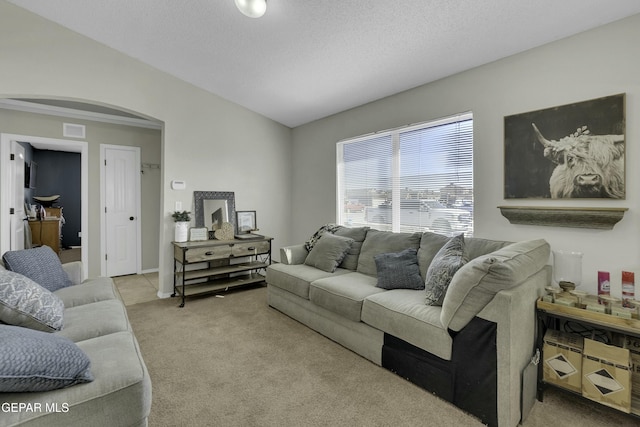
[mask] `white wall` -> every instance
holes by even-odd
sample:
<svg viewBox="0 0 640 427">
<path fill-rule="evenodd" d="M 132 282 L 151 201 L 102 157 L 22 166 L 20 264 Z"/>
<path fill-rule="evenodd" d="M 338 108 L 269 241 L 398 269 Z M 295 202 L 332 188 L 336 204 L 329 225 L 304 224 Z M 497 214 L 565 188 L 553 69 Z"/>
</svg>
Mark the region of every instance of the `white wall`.
<svg viewBox="0 0 640 427">
<path fill-rule="evenodd" d="M 553 249 L 583 251 L 583 282 L 588 290 L 595 293 L 597 270 L 611 271 L 613 292 L 619 296 L 621 269 L 635 271 L 640 283 L 639 210 L 640 170 L 633 166 L 640 161 L 639 136 L 640 88 L 638 44 L 640 37 L 640 14 L 633 17 L 493 63 L 296 128 L 293 132 L 293 222 L 292 243 L 305 241 L 321 224 L 335 221 L 335 163 L 336 141 L 375 131 L 446 116 L 470 110 L 474 116 L 475 236 L 514 241 L 545 237 Z M 504 181 L 503 126 L 504 116 L 602 97 L 626 92 L 626 195 L 626 200 L 503 200 Z M 571 228 L 512 225 L 500 214 L 497 205 L 519 205 L 622 207 L 629 208 L 622 221 L 609 231 Z"/>
<path fill-rule="evenodd" d="M 0 98 L 38 97 L 79 99 L 129 110 L 164 122 L 162 149 L 161 193 L 162 217 L 159 243 L 160 295 L 171 294 L 173 264 L 172 257 L 173 223 L 169 215 L 174 209 L 176 201 L 181 201 L 184 208 L 191 209 L 194 190 L 235 191 L 237 209 L 257 211 L 261 232 L 275 237 L 274 248 L 276 254 L 280 245 L 289 240 L 291 173 L 291 130 L 266 118 L 152 68 L 124 55 L 5 2 L 0 2 Z M 183 191 L 170 190 L 170 181 L 174 179 L 186 180 L 187 188 Z M 100 191 L 96 181 L 89 184 L 93 191 Z M 90 229 L 90 235 L 98 239 L 99 231 Z"/>
</svg>

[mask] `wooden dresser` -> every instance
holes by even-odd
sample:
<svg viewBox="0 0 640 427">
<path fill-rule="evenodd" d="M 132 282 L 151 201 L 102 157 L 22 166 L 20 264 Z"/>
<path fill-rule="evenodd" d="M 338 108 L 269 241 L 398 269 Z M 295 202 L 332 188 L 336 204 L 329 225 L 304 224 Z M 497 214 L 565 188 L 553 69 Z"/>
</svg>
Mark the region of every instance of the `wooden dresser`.
<svg viewBox="0 0 640 427">
<path fill-rule="evenodd" d="M 35 220 L 29 220 L 28 222 L 31 229 L 32 239 L 32 243 L 34 247 L 46 245 L 52 248 L 55 253 L 59 254 L 60 250 L 60 218 L 53 218 L 55 219 Z"/>
</svg>

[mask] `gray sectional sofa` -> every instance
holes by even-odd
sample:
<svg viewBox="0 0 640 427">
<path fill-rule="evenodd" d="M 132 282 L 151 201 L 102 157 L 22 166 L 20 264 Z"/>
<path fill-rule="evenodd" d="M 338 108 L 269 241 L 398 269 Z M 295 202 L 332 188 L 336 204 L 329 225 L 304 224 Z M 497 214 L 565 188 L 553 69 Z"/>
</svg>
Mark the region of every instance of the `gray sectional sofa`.
<svg viewBox="0 0 640 427">
<path fill-rule="evenodd" d="M 88 369 L 76 383 L 63 388 L 45 391 L 0 392 L 0 402 L 2 409 L 0 416 L 0 425 L 5 426 L 106 426 L 146 426 L 151 404 L 151 382 L 137 342 L 128 320 L 126 310 L 112 279 L 103 277 L 81 282 L 82 265 L 79 261 L 62 265 L 72 284 L 52 292 L 64 303 L 64 327 L 59 331 L 45 332 L 32 329 L 31 316 L 11 316 L 14 322 L 11 326 L 0 322 L 0 333 L 4 337 L 24 334 L 25 337 L 43 337 L 47 342 L 62 337 L 55 345 L 61 342 L 80 349 L 90 362 Z M 6 375 L 9 363 L 4 354 L 1 383 L 4 388 L 17 386 Z M 44 345 L 24 352 L 29 361 L 40 358 L 45 349 Z M 63 370 L 71 361 L 67 348 L 60 353 L 60 360 L 53 360 Z M 42 387 L 42 381 L 31 378 L 23 378 L 28 387 L 31 382 L 37 387 Z M 6 300 L 0 304 L 6 321 L 9 310 Z M 6 287 L 8 274 L 0 264 Z M 25 339 L 15 345 L 33 342 Z"/>
<path fill-rule="evenodd" d="M 388 255 L 410 249 L 415 251 L 421 281 L 437 274 L 444 247 L 452 241 L 447 237 L 432 233 L 392 233 L 365 228 L 329 227 L 321 230 L 305 244 L 281 248 L 281 263 L 274 263 L 267 269 L 268 299 L 269 305 L 379 365 L 391 370 L 474 415 L 489 425 L 516 426 L 521 420 L 522 372 L 530 362 L 535 349 L 535 302 L 550 281 L 549 257 L 550 247 L 543 239 L 512 243 L 476 238 L 464 239 L 464 263 L 451 272 L 450 283 L 442 295 L 441 304 L 427 304 L 425 289 L 403 289 L 401 283 L 386 289 L 379 287 L 380 273 L 390 273 L 381 261 Z M 319 243 L 330 234 L 348 239 L 352 242 L 342 258 L 338 255 L 344 248 L 331 247 L 317 253 Z M 392 268 L 391 277 L 404 277 Z M 531 384 L 528 394 L 535 394 L 535 384 Z"/>
</svg>

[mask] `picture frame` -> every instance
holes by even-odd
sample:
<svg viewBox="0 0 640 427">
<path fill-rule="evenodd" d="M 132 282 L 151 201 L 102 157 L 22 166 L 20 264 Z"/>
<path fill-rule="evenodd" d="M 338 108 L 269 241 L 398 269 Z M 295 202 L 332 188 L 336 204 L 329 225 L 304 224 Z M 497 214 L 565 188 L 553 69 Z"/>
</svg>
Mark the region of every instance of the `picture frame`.
<svg viewBox="0 0 640 427">
<path fill-rule="evenodd" d="M 625 199 L 625 145 L 626 141 L 625 122 L 625 93 L 512 115 L 504 117 L 504 199 L 574 199 L 578 198 L 595 199 Z"/>
<path fill-rule="evenodd" d="M 38 166 L 36 162 L 32 161 L 30 162 L 29 175 L 29 188 L 32 189 L 36 189 L 37 179 L 37 168 Z"/>
<path fill-rule="evenodd" d="M 257 230 L 256 211 L 236 211 L 237 234 L 249 233 Z"/>
<path fill-rule="evenodd" d="M 193 227 L 189 229 L 189 241 L 204 241 L 209 240 L 209 232 L 207 228 L 205 227 Z"/>
</svg>

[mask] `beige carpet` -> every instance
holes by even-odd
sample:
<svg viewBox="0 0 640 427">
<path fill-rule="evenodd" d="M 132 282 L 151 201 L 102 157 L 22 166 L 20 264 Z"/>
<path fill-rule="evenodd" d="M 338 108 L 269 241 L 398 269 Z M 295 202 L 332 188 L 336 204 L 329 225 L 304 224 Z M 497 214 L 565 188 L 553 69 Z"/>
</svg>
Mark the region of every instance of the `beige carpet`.
<svg viewBox="0 0 640 427">
<path fill-rule="evenodd" d="M 480 426 L 480 422 L 453 406 L 348 350 L 266 305 L 266 287 L 228 292 L 224 298 L 212 296 L 188 299 L 184 308 L 178 308 L 178 299 L 167 299 L 131 305 L 127 309 L 153 382 L 153 401 L 149 426 L 468 426 Z M 576 426 L 589 427 L 639 425 L 637 420 L 590 402 L 550 389 L 543 403 L 537 402 L 524 427 Z"/>
</svg>

